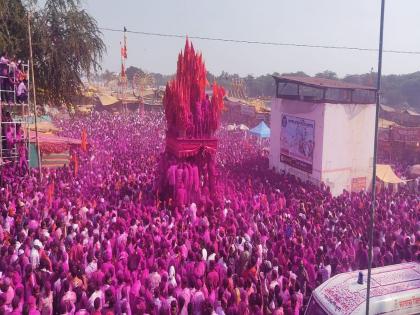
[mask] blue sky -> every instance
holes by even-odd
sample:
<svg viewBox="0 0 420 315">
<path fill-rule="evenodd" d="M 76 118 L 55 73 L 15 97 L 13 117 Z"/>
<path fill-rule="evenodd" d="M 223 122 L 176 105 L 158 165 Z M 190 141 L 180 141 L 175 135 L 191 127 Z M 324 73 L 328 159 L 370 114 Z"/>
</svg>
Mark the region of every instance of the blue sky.
<svg viewBox="0 0 420 315">
<path fill-rule="evenodd" d="M 130 30 L 240 39 L 249 40 L 282 42 L 374 48 L 378 47 L 380 0 L 214 0 L 210 1 L 204 0 L 84 0 L 83 5 L 96 19 L 101 27 L 122 29 L 124 25 Z M 377 68 L 377 53 L 307 48 L 264 46 L 194 40 L 195 47 L 202 51 L 209 71 L 218 75 L 223 70 L 233 73 L 258 75 L 275 72 L 291 72 L 300 70 L 313 74 L 328 69 L 336 72 L 341 76 L 348 74 L 369 72 L 372 67 Z M 387 0 L 384 49 L 420 51 L 420 20 L 418 16 L 420 9 L 420 0 Z M 133 34 L 128 34 L 128 65 L 135 65 L 150 71 L 169 74 L 175 72 L 177 55 L 184 43 L 184 39 L 152 37 Z M 408 73 L 420 70 L 420 55 L 403 55 L 386 53 L 384 57 L 383 70 L 385 74 L 396 73 Z M 103 31 L 104 39 L 107 46 L 107 55 L 103 58 L 103 68 L 115 71 L 119 69 L 119 44 L 123 34 Z"/>
</svg>

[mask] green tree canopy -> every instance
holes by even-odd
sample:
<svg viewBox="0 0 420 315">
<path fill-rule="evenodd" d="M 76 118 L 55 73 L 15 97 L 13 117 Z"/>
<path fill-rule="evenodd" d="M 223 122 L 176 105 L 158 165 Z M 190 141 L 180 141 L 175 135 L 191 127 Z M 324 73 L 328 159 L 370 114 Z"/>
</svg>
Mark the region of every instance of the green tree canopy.
<svg viewBox="0 0 420 315">
<path fill-rule="evenodd" d="M 89 77 L 91 73 L 100 69 L 100 64 L 105 48 L 96 20 L 81 8 L 80 1 L 76 0 L 46 0 L 44 5 L 36 8 L 31 16 L 34 65 L 37 87 L 44 91 L 44 96 L 55 105 L 71 102 L 82 90 L 82 77 Z M 10 56 L 14 54 L 23 59 L 29 59 L 28 46 L 27 17 L 29 7 L 20 0 L 0 0 L 0 19 L 0 50 L 7 50 Z"/>
<path fill-rule="evenodd" d="M 126 70 L 126 74 L 128 81 L 130 81 L 131 82 L 136 74 L 144 75 L 142 74 L 146 73 L 141 69 L 134 66 L 129 66 Z"/>
<path fill-rule="evenodd" d="M 74 96 L 80 93 L 82 86 L 81 77 L 90 75 L 92 71 L 96 71 L 100 68 L 100 64 L 105 48 L 101 35 L 96 22 L 85 10 L 81 9 L 78 1 L 70 0 L 47 0 L 44 7 L 34 16 L 34 41 L 35 45 L 34 63 L 37 70 L 39 86 L 43 87 L 47 94 L 47 98 L 60 103 L 70 102 Z"/>
<path fill-rule="evenodd" d="M 16 56 L 17 58 L 28 59 L 28 39 L 26 9 L 20 0 L 0 0 L 0 52 L 7 52 L 9 56 Z"/>
<path fill-rule="evenodd" d="M 315 77 L 320 78 L 326 79 L 330 79 L 334 80 L 338 79 L 338 77 L 336 73 L 332 71 L 328 70 L 326 70 L 324 71 L 316 74 Z"/>
</svg>

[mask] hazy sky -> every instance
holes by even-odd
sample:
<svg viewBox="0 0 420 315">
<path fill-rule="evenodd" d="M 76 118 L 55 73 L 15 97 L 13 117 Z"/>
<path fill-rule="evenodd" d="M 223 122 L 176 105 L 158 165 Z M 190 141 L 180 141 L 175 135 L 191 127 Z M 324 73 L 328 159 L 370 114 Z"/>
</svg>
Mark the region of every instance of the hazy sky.
<svg viewBox="0 0 420 315">
<path fill-rule="evenodd" d="M 124 25 L 130 30 L 142 31 L 249 40 L 374 48 L 378 48 L 379 28 L 380 0 L 189 0 L 84 0 L 84 6 L 96 19 L 101 27 L 122 29 Z M 202 51 L 209 71 L 218 75 L 223 70 L 232 73 L 260 75 L 277 71 L 281 73 L 301 70 L 313 74 L 328 69 L 336 72 L 341 76 L 348 74 L 369 72 L 373 66 L 376 71 L 377 63 L 377 53 L 309 48 L 267 46 L 194 40 L 194 46 Z M 387 0 L 386 7 L 384 49 L 397 50 L 420 51 L 420 20 L 418 16 L 420 9 L 420 0 Z M 155 37 L 133 34 L 128 34 L 128 65 L 134 65 L 150 71 L 169 74 L 175 72 L 177 54 L 183 47 L 185 39 Z M 420 55 L 408 55 L 385 53 L 383 63 L 384 74 L 397 73 L 407 73 L 420 70 Z M 107 52 L 103 62 L 103 68 L 118 71 L 120 62 L 119 55 L 119 43 L 122 39 L 122 33 L 103 31 Z"/>
</svg>

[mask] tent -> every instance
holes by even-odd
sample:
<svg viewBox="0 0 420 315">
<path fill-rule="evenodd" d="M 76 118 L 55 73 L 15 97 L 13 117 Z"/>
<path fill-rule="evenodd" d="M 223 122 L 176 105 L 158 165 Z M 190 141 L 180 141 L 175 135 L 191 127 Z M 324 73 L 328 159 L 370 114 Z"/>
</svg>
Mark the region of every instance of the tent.
<svg viewBox="0 0 420 315">
<path fill-rule="evenodd" d="M 381 164 L 377 164 L 376 167 L 376 175 L 379 180 L 385 183 L 392 184 L 398 184 L 406 182 L 406 181 L 401 179 L 395 174 L 390 165 Z"/>
<path fill-rule="evenodd" d="M 256 135 L 261 138 L 266 138 L 270 137 L 270 128 L 266 125 L 264 121 L 261 122 L 261 123 L 249 131 L 253 134 Z"/>
<path fill-rule="evenodd" d="M 61 167 L 65 165 L 69 165 L 70 161 L 70 151 L 72 147 L 81 145 L 81 140 L 66 137 L 62 137 L 52 134 L 45 133 L 39 132 L 38 135 L 39 145 L 41 156 L 42 167 L 48 167 L 52 168 L 57 167 Z M 34 131 L 30 131 L 30 167 L 38 167 L 38 160 L 36 142 L 36 135 Z"/>
</svg>

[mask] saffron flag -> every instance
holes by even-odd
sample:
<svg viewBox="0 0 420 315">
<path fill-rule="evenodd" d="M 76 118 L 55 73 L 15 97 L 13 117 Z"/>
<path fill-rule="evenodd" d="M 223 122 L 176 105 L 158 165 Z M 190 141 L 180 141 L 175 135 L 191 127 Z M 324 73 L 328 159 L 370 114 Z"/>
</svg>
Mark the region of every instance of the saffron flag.
<svg viewBox="0 0 420 315">
<path fill-rule="evenodd" d="M 51 181 L 49 185 L 48 184 L 47 193 L 47 200 L 50 208 L 52 206 L 52 202 L 54 194 L 54 189 L 55 189 L 54 185 L 54 181 Z"/>
<path fill-rule="evenodd" d="M 125 46 L 123 47 L 121 47 L 121 57 L 125 59 L 127 59 L 127 51 Z"/>
<path fill-rule="evenodd" d="M 87 150 L 87 133 L 85 128 L 83 128 L 81 136 L 81 148 L 85 153 Z"/>
<path fill-rule="evenodd" d="M 123 56 L 126 60 L 127 58 L 127 38 L 128 37 L 124 36 L 124 52 Z"/>
<path fill-rule="evenodd" d="M 78 164 L 78 160 L 77 156 L 75 152 L 73 152 L 72 155 L 71 159 L 73 163 L 74 169 L 74 176 L 76 177 L 78 173 L 79 166 Z"/>
<path fill-rule="evenodd" d="M 123 44 L 122 46 L 120 41 L 121 49 L 121 58 L 123 59 L 127 59 L 127 39 L 125 35 L 124 36 L 124 46 Z"/>
<path fill-rule="evenodd" d="M 125 26 L 124 28 L 124 45 L 122 53 L 122 57 L 125 59 L 127 59 L 127 39 L 126 34 L 127 30 Z"/>
<path fill-rule="evenodd" d="M 124 34 L 124 45 L 121 44 L 121 42 L 120 41 L 121 52 L 121 78 L 125 78 L 126 76 L 125 64 L 124 60 L 127 59 L 127 52 L 126 41 L 126 37 Z"/>
</svg>

